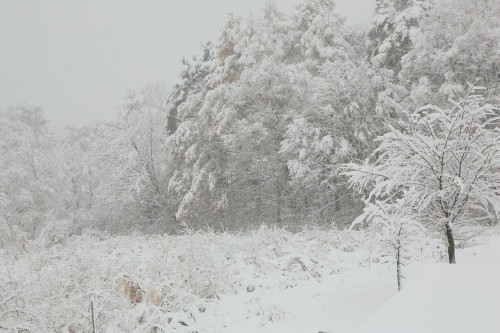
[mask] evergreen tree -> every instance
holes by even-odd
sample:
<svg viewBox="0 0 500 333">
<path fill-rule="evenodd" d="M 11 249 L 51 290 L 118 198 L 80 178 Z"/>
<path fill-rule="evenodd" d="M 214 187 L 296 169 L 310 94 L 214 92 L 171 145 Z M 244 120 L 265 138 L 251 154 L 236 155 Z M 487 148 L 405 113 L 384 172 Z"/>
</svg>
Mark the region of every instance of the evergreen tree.
<svg viewBox="0 0 500 333">
<path fill-rule="evenodd" d="M 371 21 L 371 26 L 368 33 L 368 39 L 371 63 L 378 67 L 383 67 L 392 70 L 397 74 L 401 68 L 401 60 L 412 48 L 413 39 L 417 33 L 421 21 L 431 7 L 430 1 L 425 0 L 376 0 L 375 13 Z"/>
<path fill-rule="evenodd" d="M 338 59 L 347 59 L 355 54 L 351 46 L 347 41 L 344 21 L 336 12 L 333 0 L 307 0 L 297 5 L 293 19 L 294 26 L 293 33 L 293 42 L 295 62 L 304 62 L 306 66 L 312 73 L 316 73 L 321 65 L 328 60 L 332 61 Z"/>
</svg>

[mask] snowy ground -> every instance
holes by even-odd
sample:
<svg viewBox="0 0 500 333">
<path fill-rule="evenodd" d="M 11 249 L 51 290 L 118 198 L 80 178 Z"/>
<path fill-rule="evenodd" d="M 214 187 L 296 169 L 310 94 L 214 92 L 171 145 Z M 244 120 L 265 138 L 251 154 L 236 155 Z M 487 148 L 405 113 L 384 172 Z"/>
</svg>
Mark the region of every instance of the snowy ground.
<svg viewBox="0 0 500 333">
<path fill-rule="evenodd" d="M 358 327 L 354 332 L 359 333 L 371 333 L 375 332 L 392 333 L 448 332 L 459 333 L 479 332 L 484 333 L 500 333 L 500 287 L 498 283 L 500 279 L 500 265 L 466 265 L 432 264 L 417 276 L 399 293 L 393 297 Z"/>
<path fill-rule="evenodd" d="M 279 229 L 264 228 L 246 235 L 196 233 L 180 236 L 132 237 L 106 237 L 89 233 L 63 241 L 64 237 L 50 237 L 32 242 L 25 241 L 15 249 L 0 249 L 0 332 L 16 325 L 31 325 L 33 332 L 90 332 L 92 323 L 90 305 L 92 301 L 97 332 L 197 332 L 202 333 L 265 332 L 320 332 L 349 333 L 373 315 L 397 293 L 393 260 L 384 254 L 373 235 L 360 231 L 344 231 L 313 229 L 295 234 Z M 457 251 L 458 264 L 500 265 L 500 232 L 496 227 L 469 242 L 470 247 Z M 405 268 L 405 284 L 409 291 L 412 282 L 427 265 L 445 259 L 442 240 L 434 239 L 416 252 L 415 262 Z"/>
<path fill-rule="evenodd" d="M 291 289 L 264 291 L 258 295 L 245 295 L 246 297 L 228 297 L 211 308 L 207 316 L 203 316 L 200 321 L 204 327 L 209 327 L 208 332 L 250 332 L 287 333 L 291 332 L 374 333 L 383 333 L 410 332 L 410 326 L 402 330 L 405 325 L 404 320 L 414 319 L 410 314 L 420 307 L 435 304 L 428 310 L 436 315 L 428 320 L 436 324 L 436 331 L 420 329 L 427 323 L 423 317 L 420 326 L 414 324 L 412 332 L 474 332 L 463 322 L 475 323 L 480 320 L 483 326 L 476 326 L 478 332 L 499 332 L 500 324 L 500 285 L 498 285 L 500 268 L 500 237 L 481 237 L 486 244 L 459 250 L 456 277 L 441 269 L 435 272 L 434 266 L 449 268 L 448 264 L 422 263 L 415 263 L 405 269 L 406 277 L 405 284 L 411 292 L 402 302 L 390 302 L 398 295 L 393 266 L 389 264 L 378 264 L 354 268 L 347 272 L 328 276 L 319 283 L 311 283 Z M 455 299 L 450 288 L 435 294 L 437 298 L 447 296 L 452 300 L 475 300 L 475 304 L 455 304 L 447 309 L 438 307 L 446 303 L 444 299 L 438 299 L 434 303 L 431 298 L 419 303 L 410 303 L 420 299 L 419 295 L 429 297 L 435 292 L 433 286 L 426 288 L 430 283 L 443 284 L 449 278 L 451 286 L 459 288 L 455 291 L 461 296 Z M 252 320 L 244 316 L 240 309 L 251 309 L 256 301 L 263 309 L 274 309 L 277 320 Z M 382 323 L 391 317 L 396 330 L 388 331 Z M 223 330 L 216 325 L 221 322 L 226 322 Z M 450 318 L 450 322 L 443 320 L 437 321 L 444 316 Z M 378 314 L 382 306 L 384 314 Z M 429 269 L 433 274 L 424 274 Z M 490 276 L 480 276 L 488 272 Z M 462 289 L 468 284 L 468 290 Z M 442 329 L 445 323 L 448 329 Z M 386 302 L 390 305 L 386 310 Z M 481 286 L 474 283 L 481 282 Z M 417 288 L 410 288 L 415 284 Z M 383 331 L 376 328 L 383 327 Z M 461 315 L 463 320 L 458 320 Z"/>
</svg>

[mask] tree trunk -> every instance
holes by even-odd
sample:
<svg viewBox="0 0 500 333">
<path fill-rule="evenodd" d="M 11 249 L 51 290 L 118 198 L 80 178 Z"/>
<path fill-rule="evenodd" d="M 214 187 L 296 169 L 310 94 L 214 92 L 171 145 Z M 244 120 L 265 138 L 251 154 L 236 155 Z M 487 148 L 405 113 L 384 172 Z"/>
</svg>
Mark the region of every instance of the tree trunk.
<svg viewBox="0 0 500 333">
<path fill-rule="evenodd" d="M 336 212 L 340 211 L 341 207 L 340 206 L 340 199 L 339 195 L 337 191 L 339 190 L 337 189 L 336 188 L 334 195 L 334 211 Z"/>
<path fill-rule="evenodd" d="M 91 300 L 91 308 L 92 324 L 92 332 L 95 333 L 96 333 L 95 326 L 94 311 L 93 303 Z"/>
<path fill-rule="evenodd" d="M 169 110 L 167 118 L 167 131 L 169 135 L 174 134 L 177 128 L 177 108 L 179 103 Z"/>
<path fill-rule="evenodd" d="M 401 283 L 401 277 L 402 279 L 401 272 L 401 262 L 400 251 L 400 247 L 398 247 L 397 250 L 396 258 L 397 258 L 396 262 L 397 268 L 397 277 L 398 291 L 401 291 L 402 286 Z"/>
<path fill-rule="evenodd" d="M 403 228 L 403 225 L 401 224 L 398 232 L 396 246 L 396 259 L 397 277 L 398 291 L 401 291 L 402 285 L 402 279 L 401 258 L 401 251 L 402 247 L 401 240 Z"/>
<path fill-rule="evenodd" d="M 281 189 L 280 178 L 278 174 L 276 181 L 276 190 L 277 198 L 276 215 L 276 219 L 277 225 L 281 227 L 282 225 L 282 199 L 282 193 Z"/>
<path fill-rule="evenodd" d="M 449 223 L 448 222 L 445 226 L 445 230 L 448 243 L 448 252 L 449 262 L 450 264 L 454 264 L 456 263 L 455 254 L 455 243 L 453 233 L 451 227 Z"/>
</svg>

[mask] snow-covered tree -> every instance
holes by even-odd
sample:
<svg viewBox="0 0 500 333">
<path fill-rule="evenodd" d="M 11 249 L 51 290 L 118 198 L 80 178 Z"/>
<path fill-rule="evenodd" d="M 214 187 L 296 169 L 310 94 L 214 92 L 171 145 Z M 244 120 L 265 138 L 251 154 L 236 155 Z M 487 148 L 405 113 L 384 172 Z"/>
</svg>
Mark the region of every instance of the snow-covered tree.
<svg viewBox="0 0 500 333">
<path fill-rule="evenodd" d="M 167 180 L 169 176 L 169 164 L 168 153 L 165 142 L 165 132 L 167 95 L 163 93 L 163 89 L 149 87 L 138 93 L 131 92 L 126 98 L 118 119 L 101 124 L 99 129 L 102 133 L 102 137 L 97 143 L 94 151 L 95 161 L 101 181 L 95 192 L 97 206 L 93 208 L 100 215 L 100 219 L 114 224 L 106 226 L 112 229 L 129 227 L 135 223 L 135 227 L 159 229 L 172 227 L 173 214 L 170 210 L 167 188 Z"/>
<path fill-rule="evenodd" d="M 97 175 L 97 166 L 92 161 L 93 147 L 95 142 L 101 140 L 100 131 L 93 125 L 80 128 L 66 128 L 67 133 L 64 136 L 64 142 L 63 146 L 67 177 L 71 186 L 72 196 L 69 205 L 70 211 L 87 211 L 92 208 L 94 201 L 94 194 L 99 182 Z"/>
<path fill-rule="evenodd" d="M 0 214 L 9 226 L 16 225 L 22 230 L 26 231 L 35 236 L 48 220 L 64 217 L 66 213 L 66 201 L 68 188 L 65 182 L 64 162 L 58 139 L 50 132 L 42 109 L 25 105 L 9 108 L 6 112 L 0 113 L 0 209 Z"/>
<path fill-rule="evenodd" d="M 466 0 L 448 0 L 436 2 L 415 32 L 412 41 L 413 47 L 402 58 L 402 69 L 400 73 L 400 80 L 412 91 L 410 96 L 413 105 L 419 106 L 431 102 L 442 106 L 450 98 L 456 98 L 462 95 L 467 89 L 466 83 L 474 81 L 479 85 L 487 87 L 490 95 L 497 95 L 500 89 L 500 53 L 498 52 L 500 43 L 500 2 L 493 0 L 478 1 Z"/>
<path fill-rule="evenodd" d="M 412 41 L 416 34 L 421 21 L 431 6 L 430 2 L 426 0 L 376 0 L 375 13 L 371 21 L 371 26 L 368 33 L 368 41 L 371 52 L 370 56 L 372 64 L 379 67 L 384 67 L 392 70 L 397 73 L 401 68 L 401 59 L 412 47 Z"/>
<path fill-rule="evenodd" d="M 420 245 L 425 236 L 425 228 L 422 224 L 418 222 L 418 218 L 415 214 L 415 210 L 411 206 L 411 193 L 403 198 L 390 203 L 384 202 L 367 203 L 362 214 L 354 220 L 351 228 L 366 222 L 370 223 L 370 228 L 376 236 L 375 240 L 382 246 L 382 250 L 390 254 L 394 259 L 396 266 L 396 274 L 398 290 L 402 289 L 404 280 L 403 267 L 409 263 L 413 250 Z"/>
<path fill-rule="evenodd" d="M 407 114 L 407 119 L 400 130 L 390 126 L 390 132 L 378 138 L 379 146 L 373 154 L 372 161 L 361 165 L 351 163 L 344 166 L 351 186 L 369 190 L 368 199 L 390 203 L 402 197 L 410 201 L 410 206 L 414 208 L 420 220 L 428 225 L 434 225 L 443 231 L 447 239 L 449 262 L 455 264 L 455 231 L 459 232 L 462 225 L 490 218 L 500 213 L 500 138 L 498 110 L 500 106 L 487 104 L 482 96 L 475 94 L 478 88 L 471 87 L 465 97 L 446 109 L 431 105 Z"/>
<path fill-rule="evenodd" d="M 187 92 L 176 106 L 175 112 L 178 122 L 177 129 L 167 139 L 167 143 L 172 153 L 174 172 L 169 182 L 169 191 L 177 197 L 178 205 L 176 216 L 177 220 L 183 224 L 189 222 L 205 220 L 218 214 L 218 218 L 223 218 L 220 214 L 225 210 L 227 202 L 226 195 L 226 152 L 222 138 L 229 125 L 227 122 L 231 119 L 231 107 L 227 106 L 227 97 L 231 89 L 231 84 L 238 79 L 243 65 L 239 61 L 242 50 L 238 45 L 250 31 L 246 30 L 242 31 L 242 19 L 230 14 L 217 44 L 212 51 L 206 52 L 202 62 L 198 67 L 202 70 L 200 78 L 202 82 L 194 89 Z"/>
<path fill-rule="evenodd" d="M 225 214 L 228 210 L 228 191 L 235 186 L 235 181 L 230 187 L 230 164 L 234 166 L 242 161 L 239 156 L 231 155 L 230 151 L 235 146 L 228 141 L 229 135 L 237 135 L 240 129 L 242 134 L 247 132 L 238 124 L 242 119 L 252 114 L 257 95 L 250 95 L 250 91 L 257 88 L 257 83 L 250 80 L 259 80 L 259 89 L 268 85 L 261 86 L 262 81 L 275 80 L 272 73 L 267 73 L 261 70 L 261 64 L 281 62 L 285 60 L 287 45 L 287 24 L 286 17 L 277 11 L 274 6 L 265 7 L 265 14 L 263 18 L 250 18 L 246 20 L 230 16 L 215 50 L 212 71 L 206 76 L 207 90 L 189 95 L 178 108 L 179 126 L 176 132 L 167 139 L 173 150 L 176 171 L 170 181 L 169 189 L 179 195 L 179 206 L 177 210 L 177 218 L 183 222 L 199 221 L 217 227 L 226 219 L 235 220 Z M 266 92 L 266 96 L 271 98 L 270 92 Z M 255 76 L 258 71 L 263 77 Z M 243 170 L 233 171 L 236 175 Z M 259 99 L 258 103 L 268 103 L 263 101 Z"/>
<path fill-rule="evenodd" d="M 236 48 L 246 30 L 242 32 L 242 18 L 234 15 L 235 14 L 229 14 L 225 25 L 224 26 L 214 53 L 213 69 L 207 79 L 208 85 L 213 88 L 220 84 L 232 82 L 238 78 L 241 66 L 238 62 L 240 55 L 240 51 Z"/>
<path fill-rule="evenodd" d="M 178 81 L 176 82 L 168 99 L 167 110 L 168 114 L 167 129 L 169 134 L 173 134 L 177 129 L 179 120 L 178 111 L 179 106 L 186 101 L 189 95 L 199 93 L 207 90 L 207 84 L 206 80 L 207 76 L 212 70 L 213 63 L 212 61 L 214 57 L 213 52 L 213 46 L 210 42 L 203 45 L 202 56 L 199 60 L 195 55 L 191 58 L 184 58 L 182 61 L 183 67 Z"/>
<path fill-rule="evenodd" d="M 189 97 L 185 103 L 180 107 L 182 122 L 174 135 L 168 137 L 168 144 L 173 150 L 176 169 L 169 183 L 169 189 L 180 197 L 176 217 L 183 224 L 197 220 L 212 220 L 214 214 L 224 212 L 226 205 L 226 174 L 227 153 L 221 137 L 226 133 L 233 112 L 231 108 L 227 107 L 226 98 L 227 90 L 232 88 L 228 85 L 222 84 L 207 92 L 206 96 L 199 94 Z"/>
<path fill-rule="evenodd" d="M 308 69 L 314 73 L 326 60 L 346 59 L 354 55 L 353 49 L 347 40 L 343 19 L 336 13 L 334 1 L 330 0 L 306 0 L 297 5 L 293 18 L 294 25 L 293 34 L 293 44 L 295 60 L 297 62 L 304 61 Z"/>
<path fill-rule="evenodd" d="M 291 39 L 292 23 L 289 18 L 279 11 L 275 5 L 270 1 L 265 4 L 262 17 L 251 16 L 242 22 L 241 31 L 241 36 L 234 48 L 239 55 L 237 63 L 243 69 L 251 67 L 258 64 L 267 58 L 279 62 L 285 62 L 289 60 L 291 56 L 290 52 L 292 51 Z"/>
<path fill-rule="evenodd" d="M 283 141 L 281 150 L 288 160 L 288 168 L 293 179 L 310 190 L 309 199 L 319 196 L 316 206 L 319 206 L 310 212 L 321 215 L 326 214 L 330 216 L 341 209 L 346 210 L 347 206 L 341 207 L 341 197 L 345 198 L 345 202 L 352 203 L 345 185 L 338 172 L 338 166 L 348 161 L 365 159 L 375 147 L 372 139 L 386 132 L 385 122 L 397 117 L 401 111 L 398 102 L 405 90 L 391 82 L 391 75 L 389 71 L 376 69 L 365 61 L 338 60 L 325 63 L 321 68 L 319 74 L 312 82 L 314 94 L 288 127 Z M 345 218 L 349 224 L 351 218 L 348 213 Z"/>
<path fill-rule="evenodd" d="M 236 86 L 233 96 L 233 107 L 236 112 L 236 120 L 231 133 L 227 136 L 231 157 L 229 174 L 231 179 L 232 203 L 236 214 L 255 223 L 266 222 L 281 224 L 292 218 L 290 214 L 290 200 L 293 195 L 288 183 L 289 175 L 285 157 L 280 153 L 280 147 L 288 124 L 293 114 L 298 112 L 306 103 L 310 77 L 303 66 L 287 65 L 277 62 L 271 58 L 267 58 L 257 65 L 244 71 L 240 80 Z"/>
</svg>

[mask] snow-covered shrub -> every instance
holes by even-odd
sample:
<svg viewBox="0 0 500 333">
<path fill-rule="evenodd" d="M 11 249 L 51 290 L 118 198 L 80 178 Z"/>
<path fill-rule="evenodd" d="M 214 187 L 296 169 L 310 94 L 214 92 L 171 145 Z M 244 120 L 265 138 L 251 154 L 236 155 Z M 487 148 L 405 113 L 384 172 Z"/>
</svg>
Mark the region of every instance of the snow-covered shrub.
<svg viewBox="0 0 500 333">
<path fill-rule="evenodd" d="M 278 305 L 273 305 L 262 309 L 260 312 L 256 313 L 261 316 L 263 321 L 266 322 L 273 322 L 280 321 L 286 318 L 286 314 L 282 307 Z"/>
<path fill-rule="evenodd" d="M 55 220 L 48 222 L 46 226 L 41 230 L 40 234 L 37 238 L 37 242 L 43 246 L 48 247 L 59 244 L 63 244 L 68 238 L 73 233 L 74 225 L 71 221 L 65 220 Z"/>
<path fill-rule="evenodd" d="M 166 332 L 189 333 L 196 333 L 195 322 L 184 312 L 170 312 L 158 306 L 148 306 L 141 304 L 128 312 L 127 316 L 130 320 L 126 323 L 126 327 L 118 324 L 116 332 L 147 333 Z M 109 331 L 114 332 L 114 328 L 109 328 Z M 130 330 L 133 326 L 134 330 Z"/>
<path fill-rule="evenodd" d="M 18 252 L 26 252 L 28 248 L 29 237 L 28 233 L 22 230 L 19 226 L 15 225 L 11 225 L 7 224 L 5 220 L 0 217 L 0 249 L 6 249 L 15 250 Z"/>
<path fill-rule="evenodd" d="M 14 234 L 9 223 L 8 225 L 5 219 L 3 219 L 0 215 L 0 249 L 3 249 L 7 247 L 13 242 L 14 238 Z"/>
<path fill-rule="evenodd" d="M 31 292 L 26 289 L 25 290 L 19 289 L 18 283 L 12 282 L 8 282 L 4 283 L 0 283 L 0 332 L 21 332 L 30 333 L 45 332 L 45 320 L 37 310 L 30 303 L 29 298 Z"/>
</svg>

